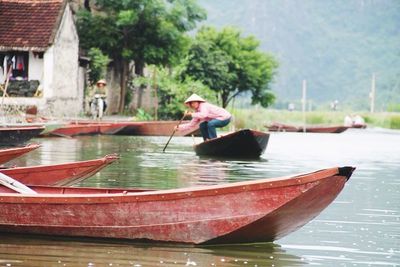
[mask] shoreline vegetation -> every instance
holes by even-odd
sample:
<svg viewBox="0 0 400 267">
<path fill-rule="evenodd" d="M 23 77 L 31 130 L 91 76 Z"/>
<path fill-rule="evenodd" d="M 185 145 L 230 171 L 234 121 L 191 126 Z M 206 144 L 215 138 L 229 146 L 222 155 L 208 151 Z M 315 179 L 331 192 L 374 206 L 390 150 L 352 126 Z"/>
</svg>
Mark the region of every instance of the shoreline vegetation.
<svg viewBox="0 0 400 267">
<path fill-rule="evenodd" d="M 303 123 L 303 113 L 300 111 L 277 110 L 258 108 L 252 109 L 235 109 L 231 111 L 234 117 L 233 123 L 236 128 L 249 128 L 257 130 L 266 130 L 265 126 L 274 122 L 301 126 Z M 368 127 L 377 127 L 391 129 L 400 129 L 400 113 L 388 112 L 378 112 L 374 113 L 364 112 L 327 111 L 309 111 L 305 113 L 306 121 L 306 125 L 343 125 L 345 116 L 348 115 L 355 115 L 357 114 L 363 117 Z"/>
</svg>

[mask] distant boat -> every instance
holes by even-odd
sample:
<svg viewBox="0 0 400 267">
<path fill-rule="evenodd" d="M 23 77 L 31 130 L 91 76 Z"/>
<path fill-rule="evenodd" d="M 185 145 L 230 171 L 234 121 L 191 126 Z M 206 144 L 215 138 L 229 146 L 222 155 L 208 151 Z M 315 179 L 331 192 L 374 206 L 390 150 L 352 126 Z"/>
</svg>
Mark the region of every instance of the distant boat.
<svg viewBox="0 0 400 267">
<path fill-rule="evenodd" d="M 45 128 L 46 127 L 42 125 L 34 126 L 27 126 L 23 125 L 25 126 L 0 126 L 0 146 L 3 147 L 7 147 L 24 145 L 26 142 L 33 138 L 38 136 Z"/>
<path fill-rule="evenodd" d="M 122 129 L 126 126 L 107 123 L 92 123 L 90 124 L 67 124 L 52 130 L 47 133 L 46 132 L 46 136 L 51 136 L 70 137 L 84 135 L 108 134 L 114 134 Z"/>
<path fill-rule="evenodd" d="M 359 124 L 355 123 L 351 125 L 350 128 L 364 129 L 368 127 L 367 126 L 364 122 L 364 124 Z"/>
<path fill-rule="evenodd" d="M 24 184 L 33 185 L 54 185 L 65 186 L 77 183 L 95 174 L 108 165 L 119 159 L 119 157 L 115 154 L 111 154 L 99 159 L 90 160 L 67 163 L 48 165 L 35 166 L 21 167 L 17 167 L 5 169 L 0 169 L 0 172 Z"/>
<path fill-rule="evenodd" d="M 213 139 L 208 140 L 193 147 L 197 155 L 202 156 L 211 156 L 233 158 L 258 158 L 265 150 L 268 143 L 269 138 L 269 134 L 262 132 L 248 129 L 244 129 Z"/>
<path fill-rule="evenodd" d="M 341 133 L 345 131 L 351 127 L 345 126 L 311 126 L 305 128 L 305 132 L 312 133 Z M 302 129 L 302 127 L 300 130 L 301 133 Z"/>
<path fill-rule="evenodd" d="M 208 186 L 163 190 L 155 190 L 64 187 L 38 187 L 24 188 L 24 193 L 18 193 L 5 186 L 0 186 L 0 232 L 57 236 L 130 239 L 138 241 L 165 242 L 195 244 L 214 244 L 264 242 L 270 242 L 283 237 L 298 229 L 313 219 L 331 203 L 343 189 L 345 184 L 354 171 L 353 167 L 335 167 L 305 174 Z M 3 177 L 1 181 L 6 185 L 11 180 Z"/>
<path fill-rule="evenodd" d="M 17 147 L 0 149 L 0 164 L 3 164 L 9 161 L 19 157 L 23 155 L 40 147 L 40 145 L 38 144 L 29 144 L 23 147 Z"/>
<path fill-rule="evenodd" d="M 351 127 L 339 125 L 333 126 L 308 126 L 303 129 L 303 127 L 299 126 L 295 126 L 286 124 L 278 123 L 273 123 L 271 124 L 266 126 L 270 132 L 298 132 L 319 133 L 341 133 L 345 131 L 349 128 L 351 128 Z"/>
<path fill-rule="evenodd" d="M 298 132 L 300 131 L 300 127 L 295 126 L 281 123 L 276 123 L 277 122 L 264 126 L 271 132 Z"/>
<path fill-rule="evenodd" d="M 123 128 L 113 134 L 117 135 L 143 136 L 170 136 L 178 122 L 179 121 L 118 121 L 104 120 L 100 121 L 86 120 L 76 120 L 70 123 L 82 125 L 85 124 L 108 124 L 117 125 L 123 127 Z M 177 132 L 176 135 L 181 136 L 190 135 L 194 135 L 199 136 L 200 134 L 198 128 L 197 129 L 181 132 Z"/>
</svg>

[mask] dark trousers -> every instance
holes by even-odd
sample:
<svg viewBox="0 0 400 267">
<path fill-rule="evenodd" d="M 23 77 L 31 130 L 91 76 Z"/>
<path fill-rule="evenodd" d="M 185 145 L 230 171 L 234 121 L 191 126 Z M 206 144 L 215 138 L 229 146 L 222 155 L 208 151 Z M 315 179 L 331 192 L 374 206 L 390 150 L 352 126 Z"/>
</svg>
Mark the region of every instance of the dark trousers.
<svg viewBox="0 0 400 267">
<path fill-rule="evenodd" d="M 201 123 L 200 123 L 199 127 L 204 140 L 215 138 L 217 137 L 216 128 L 224 127 L 224 126 L 228 125 L 231 119 L 229 118 L 230 119 L 222 120 L 213 119 L 209 121 L 205 121 Z"/>
</svg>

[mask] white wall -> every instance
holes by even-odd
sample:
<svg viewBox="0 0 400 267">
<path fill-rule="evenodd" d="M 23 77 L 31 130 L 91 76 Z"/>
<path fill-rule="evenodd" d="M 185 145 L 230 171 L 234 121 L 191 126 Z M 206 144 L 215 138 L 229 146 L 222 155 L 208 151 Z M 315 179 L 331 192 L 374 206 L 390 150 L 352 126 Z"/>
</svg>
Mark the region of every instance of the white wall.
<svg viewBox="0 0 400 267">
<path fill-rule="evenodd" d="M 52 108 L 57 109 L 56 114 L 63 116 L 75 116 L 82 112 L 82 103 L 83 91 L 79 86 L 79 64 L 78 60 L 79 52 L 79 41 L 71 10 L 67 4 L 58 32 L 57 31 L 53 48 L 53 58 L 52 75 L 53 79 L 50 86 L 52 93 L 51 98 L 48 102 L 52 104 Z"/>
<path fill-rule="evenodd" d="M 41 84 L 43 81 L 44 60 L 43 58 L 36 57 L 34 56 L 32 51 L 30 51 L 29 54 L 29 66 L 28 68 L 29 80 L 39 80 Z"/>
<path fill-rule="evenodd" d="M 44 67 L 43 84 L 43 96 L 47 98 L 51 98 L 54 94 L 53 89 L 54 88 L 53 83 L 53 76 L 54 56 L 54 47 L 52 46 L 48 48 L 44 54 L 44 64 L 43 69 Z"/>
</svg>

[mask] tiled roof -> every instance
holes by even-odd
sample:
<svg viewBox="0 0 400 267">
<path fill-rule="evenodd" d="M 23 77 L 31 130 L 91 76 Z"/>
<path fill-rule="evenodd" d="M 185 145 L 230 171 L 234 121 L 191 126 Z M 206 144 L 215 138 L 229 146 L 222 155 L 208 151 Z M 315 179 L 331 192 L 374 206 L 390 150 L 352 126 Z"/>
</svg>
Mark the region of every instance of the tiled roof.
<svg viewBox="0 0 400 267">
<path fill-rule="evenodd" d="M 11 50 L 30 50 L 43 51 L 53 43 L 56 31 L 60 22 L 66 1 L 62 0 L 0 0 L 0 51 Z"/>
</svg>

